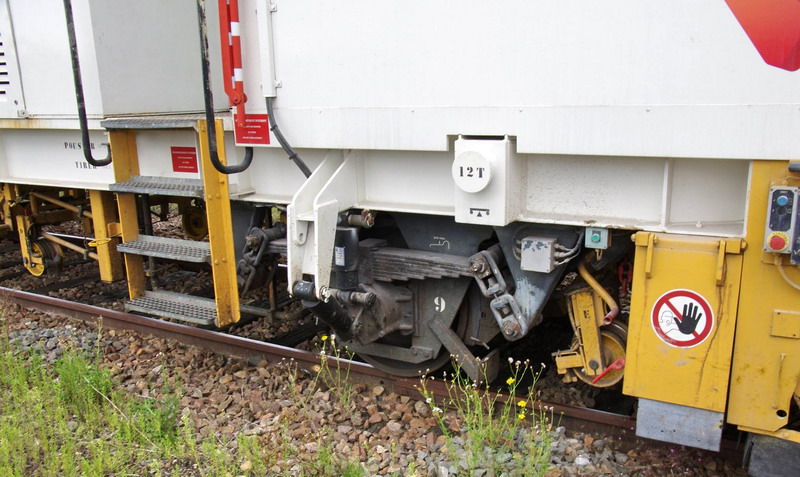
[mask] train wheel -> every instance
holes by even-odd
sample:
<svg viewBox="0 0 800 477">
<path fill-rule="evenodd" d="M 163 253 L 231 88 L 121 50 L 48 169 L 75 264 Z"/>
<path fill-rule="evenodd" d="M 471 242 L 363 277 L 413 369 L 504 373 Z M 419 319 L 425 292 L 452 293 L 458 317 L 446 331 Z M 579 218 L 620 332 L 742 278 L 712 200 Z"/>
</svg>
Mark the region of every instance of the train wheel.
<svg viewBox="0 0 800 477">
<path fill-rule="evenodd" d="M 60 246 L 51 242 L 44 240 L 37 240 L 31 243 L 31 260 L 26 261 L 25 268 L 33 275 L 38 277 L 44 274 L 48 269 L 52 270 L 54 268 L 59 269 L 62 262 L 63 252 Z"/>
<path fill-rule="evenodd" d="M 183 228 L 187 236 L 191 239 L 197 241 L 203 240 L 208 234 L 208 226 L 205 208 L 194 206 L 187 206 L 182 215 L 182 222 Z"/>
<path fill-rule="evenodd" d="M 623 325 L 615 327 L 607 327 L 601 330 L 600 335 L 601 346 L 604 362 L 608 365 L 621 358 L 625 358 L 625 340 L 621 335 L 624 330 L 624 336 L 627 336 L 627 331 Z M 587 375 L 578 368 L 573 368 L 573 371 L 578 378 L 586 383 L 596 387 L 609 387 L 618 383 L 622 378 L 624 374 L 624 369 L 611 369 L 601 378 L 596 382 L 592 381 L 597 377 Z"/>
<path fill-rule="evenodd" d="M 358 354 L 362 359 L 377 369 L 392 375 L 406 377 L 414 377 L 432 373 L 446 365 L 450 360 L 450 356 L 446 349 L 442 349 L 436 358 L 419 363 L 409 363 L 404 361 L 381 357 L 363 354 Z"/>
</svg>

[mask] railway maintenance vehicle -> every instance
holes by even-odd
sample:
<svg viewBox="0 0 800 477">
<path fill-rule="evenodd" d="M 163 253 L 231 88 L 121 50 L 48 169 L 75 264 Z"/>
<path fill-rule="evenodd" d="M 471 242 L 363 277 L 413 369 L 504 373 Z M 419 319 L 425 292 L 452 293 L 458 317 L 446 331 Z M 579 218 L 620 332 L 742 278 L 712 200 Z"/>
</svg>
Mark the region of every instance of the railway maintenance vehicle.
<svg viewBox="0 0 800 477">
<path fill-rule="evenodd" d="M 607 1 L 411 2 L 268 0 L 0 0 L 0 180 L 3 190 L 1 232 L 18 238 L 26 268 L 36 276 L 59 268 L 65 247 L 97 260 L 103 282 L 127 279 L 131 310 L 205 326 L 227 327 L 248 314 L 268 316 L 275 311 L 274 289 L 279 283 L 365 361 L 393 375 L 412 376 L 442 368 L 454 357 L 472 379 L 489 382 L 499 371 L 509 349 L 533 342 L 545 348 L 562 380 L 618 390 L 637 399 L 637 435 L 717 451 L 724 427 L 748 432 L 753 475 L 783 475 L 800 461 L 800 106 L 800 3 L 793 0 L 674 2 Z M 167 292 L 158 287 L 159 260 L 207 263 L 213 275 L 213 299 Z M 154 235 L 152 214 L 181 213 L 185 239 Z M 84 235 L 76 238 L 48 231 L 46 225 L 81 219 Z M 252 294 L 267 287 L 274 292 L 267 306 L 244 305 Z M 546 335 L 559 320 L 570 331 L 566 343 Z"/>
</svg>

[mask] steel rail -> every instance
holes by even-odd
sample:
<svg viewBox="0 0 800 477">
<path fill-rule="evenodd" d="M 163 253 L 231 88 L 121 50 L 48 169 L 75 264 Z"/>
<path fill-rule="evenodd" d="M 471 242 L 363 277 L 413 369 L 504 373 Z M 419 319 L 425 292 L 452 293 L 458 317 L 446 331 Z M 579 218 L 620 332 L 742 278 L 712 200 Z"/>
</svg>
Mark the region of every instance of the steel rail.
<svg viewBox="0 0 800 477">
<path fill-rule="evenodd" d="M 101 323 L 104 328 L 135 331 L 139 333 L 177 340 L 182 343 L 232 355 L 245 359 L 292 360 L 302 367 L 310 369 L 321 364 L 320 354 L 215 331 L 70 301 L 43 295 L 0 287 L 0 295 L 24 308 L 53 313 L 88 322 Z M 556 423 L 560 423 L 573 430 L 600 432 L 613 435 L 623 435 L 627 438 L 634 438 L 635 418 L 591 409 L 559 404 L 536 401 L 536 408 L 545 413 Z M 327 355 L 328 365 L 346 368 L 352 377 L 369 381 L 377 381 L 389 387 L 396 392 L 419 398 L 420 379 L 394 377 L 364 363 Z M 447 383 L 439 379 L 426 382 L 426 389 L 438 397 L 449 397 Z M 493 393 L 501 402 L 519 397 Z"/>
</svg>

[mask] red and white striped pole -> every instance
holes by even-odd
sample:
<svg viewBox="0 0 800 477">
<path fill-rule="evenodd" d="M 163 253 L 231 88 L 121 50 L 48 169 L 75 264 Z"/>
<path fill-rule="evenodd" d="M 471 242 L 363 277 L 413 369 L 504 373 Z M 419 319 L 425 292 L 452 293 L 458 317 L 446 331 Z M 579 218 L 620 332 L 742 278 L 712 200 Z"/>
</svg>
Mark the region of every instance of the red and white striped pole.
<svg viewBox="0 0 800 477">
<path fill-rule="evenodd" d="M 225 91 L 229 98 L 229 104 L 236 107 L 235 119 L 237 127 L 245 127 L 245 119 L 246 115 L 245 104 L 247 100 L 244 90 L 242 63 L 241 40 L 238 5 L 238 0 L 219 0 L 220 33 L 223 73 L 225 84 Z"/>
</svg>

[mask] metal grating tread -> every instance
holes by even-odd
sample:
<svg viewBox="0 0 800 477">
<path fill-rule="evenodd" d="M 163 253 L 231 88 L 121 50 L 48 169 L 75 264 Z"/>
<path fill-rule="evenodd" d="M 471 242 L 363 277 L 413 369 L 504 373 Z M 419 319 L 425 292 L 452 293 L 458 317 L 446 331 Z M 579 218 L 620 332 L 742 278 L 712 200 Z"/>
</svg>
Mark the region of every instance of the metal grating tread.
<svg viewBox="0 0 800 477">
<path fill-rule="evenodd" d="M 122 253 L 147 256 L 189 262 L 199 263 L 210 262 L 210 244 L 207 242 L 203 242 L 145 235 L 140 235 L 138 239 L 134 241 L 122 243 L 117 246 L 117 250 Z"/>
<path fill-rule="evenodd" d="M 135 311 L 151 315 L 169 318 L 191 323 L 203 325 L 215 325 L 217 317 L 216 306 L 214 300 L 176 293 L 160 291 L 146 291 L 144 296 L 124 303 L 127 311 Z"/>
<path fill-rule="evenodd" d="M 107 129 L 171 129 L 194 128 L 199 120 L 205 120 L 205 114 L 190 114 L 157 115 L 108 118 L 100 122 L 101 126 Z"/>
<path fill-rule="evenodd" d="M 198 179 L 191 179 L 145 176 L 134 176 L 127 181 L 109 185 L 109 190 L 113 192 L 158 195 L 178 196 L 203 198 L 203 187 L 202 180 Z"/>
</svg>

